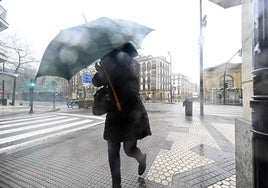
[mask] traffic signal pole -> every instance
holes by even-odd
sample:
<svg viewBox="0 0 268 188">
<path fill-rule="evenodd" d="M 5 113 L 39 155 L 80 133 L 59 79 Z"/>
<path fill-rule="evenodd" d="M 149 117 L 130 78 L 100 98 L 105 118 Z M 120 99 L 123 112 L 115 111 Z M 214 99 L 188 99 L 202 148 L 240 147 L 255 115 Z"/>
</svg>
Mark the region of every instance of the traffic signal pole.
<svg viewBox="0 0 268 188">
<path fill-rule="evenodd" d="M 30 93 L 30 109 L 29 113 L 33 113 L 33 88 L 31 88 L 29 89 Z"/>
<path fill-rule="evenodd" d="M 30 98 L 30 109 L 29 113 L 32 114 L 33 112 L 33 95 L 35 84 L 35 80 L 31 79 L 30 82 L 29 86 Z"/>
<path fill-rule="evenodd" d="M 206 14 L 203 18 L 202 7 L 202 0 L 200 0 L 200 18 L 200 34 L 199 43 L 200 67 L 200 116 L 204 116 L 204 95 L 203 73 L 203 39 L 204 41 L 203 36 L 202 30 L 205 26 L 206 27 L 207 22 L 206 19 Z"/>
</svg>

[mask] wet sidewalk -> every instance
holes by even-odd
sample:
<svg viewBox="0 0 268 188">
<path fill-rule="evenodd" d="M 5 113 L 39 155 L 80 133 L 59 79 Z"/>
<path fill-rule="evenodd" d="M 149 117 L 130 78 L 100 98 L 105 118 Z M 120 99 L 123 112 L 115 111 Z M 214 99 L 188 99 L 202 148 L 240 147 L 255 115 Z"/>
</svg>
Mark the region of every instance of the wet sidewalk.
<svg viewBox="0 0 268 188">
<path fill-rule="evenodd" d="M 137 172 L 138 168 L 137 162 L 133 159 L 126 156 L 121 147 L 121 163 L 122 187 L 130 188 L 135 187 L 149 187 L 153 188 L 162 187 L 182 188 L 187 187 L 235 187 L 235 182 L 234 119 L 233 117 L 206 115 L 202 118 L 195 112 L 191 118 L 184 115 L 184 110 L 180 105 L 174 104 L 146 104 L 151 125 L 153 135 L 137 142 L 142 151 L 147 153 L 147 168 L 143 176 L 139 177 Z M 106 142 L 102 139 L 103 128 L 103 124 L 81 131 L 77 132 L 54 139 L 42 144 L 23 150 L 12 153 L 0 154 L 0 187 L 111 187 L 111 178 L 108 163 L 107 149 Z"/>
<path fill-rule="evenodd" d="M 20 102 L 15 102 L 17 103 L 13 106 L 9 105 L 1 105 L 0 103 L 0 119 L 3 118 L 13 116 L 21 116 L 26 115 L 30 113 L 30 108 L 29 101 L 23 101 L 22 103 Z M 53 102 L 38 102 L 34 101 L 33 106 L 33 114 L 38 114 L 50 112 L 59 111 L 59 110 L 64 111 L 68 110 L 68 108 L 66 104 L 66 102 L 56 102 L 54 107 Z M 76 106 L 74 107 L 69 109 L 69 110 L 79 108 Z"/>
</svg>

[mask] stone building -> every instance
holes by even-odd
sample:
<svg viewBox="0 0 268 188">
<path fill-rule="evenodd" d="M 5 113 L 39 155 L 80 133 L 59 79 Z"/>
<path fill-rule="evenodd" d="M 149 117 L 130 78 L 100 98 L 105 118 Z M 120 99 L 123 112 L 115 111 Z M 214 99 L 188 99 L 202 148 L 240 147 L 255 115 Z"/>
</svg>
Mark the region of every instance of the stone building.
<svg viewBox="0 0 268 188">
<path fill-rule="evenodd" d="M 198 90 L 196 85 L 192 83 L 190 78 L 180 73 L 174 73 L 171 77 L 170 70 L 170 62 L 163 57 L 145 56 L 140 55 L 135 59 L 139 62 L 141 70 L 140 73 L 140 93 L 144 101 L 148 101 L 167 102 L 171 100 L 171 95 L 173 103 L 189 97 L 192 97 L 194 92 Z M 77 74 L 73 76 L 69 83 L 70 90 L 68 96 L 73 98 L 77 98 L 84 99 L 93 98 L 93 95 L 96 89 L 92 84 L 83 84 L 82 77 L 83 73 L 87 73 L 93 77 L 96 71 L 94 66 L 90 66 L 82 70 Z"/>
<path fill-rule="evenodd" d="M 0 94 L 0 104 L 6 105 L 7 103 L 4 95 L 5 91 L 5 83 L 6 79 L 10 79 L 7 75 L 6 77 L 5 67 L 5 63 L 8 59 L 8 58 L 5 54 L 3 46 L 4 45 L 0 40 L 0 64 L 1 66 L 0 71 L 1 79 Z M 1 32 L 5 30 L 9 27 L 9 25 L 6 20 L 6 15 L 7 11 L 5 10 L 3 6 L 0 5 L 0 32 Z"/>
<path fill-rule="evenodd" d="M 174 102 L 179 102 L 179 101 L 190 97 L 191 98 L 193 97 L 194 89 L 194 85 L 189 77 L 184 75 L 180 73 L 173 73 L 171 74 L 172 92 L 172 97 Z"/>
<path fill-rule="evenodd" d="M 148 56 L 139 56 L 135 59 L 140 63 L 141 70 L 140 75 L 140 93 L 144 100 L 151 101 L 170 101 L 171 97 L 171 83 L 170 79 L 171 67 L 171 63 L 168 61 L 163 57 L 155 57 L 150 55 Z"/>
<path fill-rule="evenodd" d="M 225 104 L 241 104 L 242 102 L 242 96 L 241 67 L 241 63 L 224 63 L 222 64 L 204 69 L 204 96 L 205 102 L 209 103 L 218 104 L 222 104 L 224 95 L 223 93 L 225 89 Z M 224 79 L 225 81 L 225 87 L 224 84 Z"/>
<path fill-rule="evenodd" d="M 0 32 L 3 31 L 9 27 L 9 25 L 6 20 L 6 14 L 7 12 L 4 7 L 0 5 Z"/>
</svg>

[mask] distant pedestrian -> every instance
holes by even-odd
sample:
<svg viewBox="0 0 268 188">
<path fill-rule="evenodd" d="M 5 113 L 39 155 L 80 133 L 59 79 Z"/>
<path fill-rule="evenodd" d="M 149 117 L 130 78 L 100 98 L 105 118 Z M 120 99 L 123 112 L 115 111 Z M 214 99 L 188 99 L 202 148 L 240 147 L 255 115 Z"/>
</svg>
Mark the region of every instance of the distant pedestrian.
<svg viewBox="0 0 268 188">
<path fill-rule="evenodd" d="M 96 67 L 97 72 L 94 76 L 92 81 L 95 86 L 99 87 L 104 85 L 108 85 L 108 87 L 110 98 L 110 102 L 106 118 L 104 132 L 104 139 L 107 140 L 108 148 L 108 156 L 112 179 L 113 188 L 121 188 L 120 156 L 120 151 L 121 143 L 122 141 L 124 150 L 127 155 L 136 159 L 139 164 L 138 167 L 138 174 L 142 175 L 146 168 L 146 154 L 143 154 L 137 146 L 137 140 L 142 139 L 152 134 L 151 133 L 148 116 L 139 94 L 140 84 L 140 67 L 138 63 L 134 58 L 138 54 L 135 48 L 129 42 L 121 48 L 113 51 L 102 58 L 100 64 L 96 64 L 95 69 Z M 107 82 L 107 78 L 106 73 L 109 77 L 111 82 L 118 97 L 121 107 L 121 111 L 117 108 L 115 99 L 111 88 Z"/>
</svg>

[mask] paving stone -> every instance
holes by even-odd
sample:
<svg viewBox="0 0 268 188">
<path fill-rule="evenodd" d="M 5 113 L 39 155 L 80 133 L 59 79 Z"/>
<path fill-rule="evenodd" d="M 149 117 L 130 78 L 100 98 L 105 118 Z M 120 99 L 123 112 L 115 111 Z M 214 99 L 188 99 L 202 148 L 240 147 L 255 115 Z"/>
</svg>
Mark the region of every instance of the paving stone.
<svg viewBox="0 0 268 188">
<path fill-rule="evenodd" d="M 235 187 L 235 165 L 234 158 L 233 127 L 227 127 L 231 125 L 223 121 L 211 123 L 211 120 L 201 119 L 196 116 L 189 118 L 182 118 L 175 114 L 172 120 L 152 119 L 151 123 L 153 131 L 153 136 L 147 138 L 137 143 L 142 151 L 147 153 L 147 168 L 141 179 L 138 175 L 137 170 L 138 166 L 136 161 L 127 157 L 121 148 L 121 160 L 122 186 L 127 188 L 138 187 L 156 188 L 167 187 L 175 188 L 182 187 L 221 187 L 226 186 L 231 187 Z M 81 131 L 42 143 L 32 147 L 8 154 L 0 154 L 0 187 L 14 188 L 31 187 L 111 187 L 111 177 L 108 163 L 107 146 L 106 142 L 102 139 L 103 126 L 99 126 L 91 129 Z M 173 115 L 166 113 L 167 119 Z M 157 117 L 157 112 L 152 115 Z"/>
</svg>

